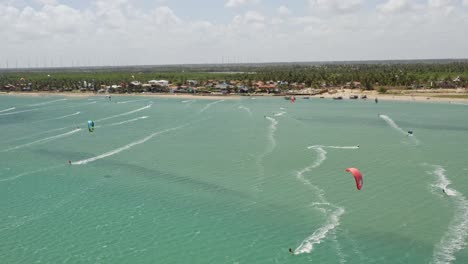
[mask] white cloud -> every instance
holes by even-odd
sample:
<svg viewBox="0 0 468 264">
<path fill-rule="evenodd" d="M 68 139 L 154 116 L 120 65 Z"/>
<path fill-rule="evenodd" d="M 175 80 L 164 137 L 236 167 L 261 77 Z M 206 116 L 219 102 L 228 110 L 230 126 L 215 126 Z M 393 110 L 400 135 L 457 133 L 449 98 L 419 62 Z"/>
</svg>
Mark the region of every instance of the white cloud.
<svg viewBox="0 0 468 264">
<path fill-rule="evenodd" d="M 384 4 L 378 6 L 377 8 L 380 12 L 385 13 L 398 13 L 407 12 L 413 10 L 414 7 L 412 1 L 408 0 L 390 0 Z"/>
<path fill-rule="evenodd" d="M 220 57 L 254 57 L 245 61 L 341 60 L 364 59 L 384 59 L 438 57 L 468 57 L 468 35 L 460 34 L 460 30 L 468 27 L 468 15 L 461 0 L 424 0 L 424 4 L 401 0 L 384 0 L 381 5 L 369 5 L 370 0 L 331 1 L 321 0 L 308 0 L 313 11 L 307 9 L 307 3 L 302 6 L 307 11 L 303 13 L 291 6 L 276 6 L 266 1 L 261 5 L 252 7 L 250 11 L 239 13 L 224 22 L 203 18 L 197 20 L 181 16 L 173 0 L 162 6 L 153 1 L 153 7 L 137 7 L 135 1 L 121 0 L 98 0 L 83 8 L 73 8 L 58 0 L 56 4 L 33 5 L 29 6 L 25 2 L 0 0 L 0 31 L 7 41 L 0 42 L 0 50 L 9 50 L 0 59 L 0 67 L 5 67 L 5 59 L 18 60 L 23 66 L 31 58 L 39 58 L 39 66 L 44 65 L 43 58 L 47 56 L 47 65 L 63 60 L 63 65 L 82 64 L 88 60 L 90 65 L 189 63 L 220 62 Z M 219 12 L 221 16 L 229 16 L 232 10 L 226 10 L 221 6 Z M 255 0 L 243 0 L 244 7 L 260 2 Z"/>
<path fill-rule="evenodd" d="M 285 16 L 290 15 L 292 13 L 290 9 L 287 7 L 283 5 L 281 6 L 277 9 L 277 10 L 280 15 Z"/>
<path fill-rule="evenodd" d="M 246 5 L 251 4 L 258 4 L 262 1 L 260 0 L 227 0 L 226 4 L 225 2 L 225 7 L 230 8 L 235 8 Z"/>
<path fill-rule="evenodd" d="M 310 6 L 313 10 L 323 11 L 327 11 L 335 13 L 347 13 L 354 12 L 360 9 L 363 5 L 363 0 L 349 0 L 345 1 L 339 0 L 310 0 L 308 1 Z"/>
<path fill-rule="evenodd" d="M 468 0 L 463 0 L 463 5 L 468 7 Z"/>
<path fill-rule="evenodd" d="M 33 0 L 36 2 L 42 5 L 56 5 L 58 4 L 57 0 Z"/>
</svg>

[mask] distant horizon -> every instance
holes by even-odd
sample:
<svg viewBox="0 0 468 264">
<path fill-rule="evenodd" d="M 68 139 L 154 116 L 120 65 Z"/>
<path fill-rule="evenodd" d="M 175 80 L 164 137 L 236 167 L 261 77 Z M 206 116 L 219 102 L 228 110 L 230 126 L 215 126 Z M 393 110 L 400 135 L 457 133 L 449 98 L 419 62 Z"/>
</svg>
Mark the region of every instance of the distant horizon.
<svg viewBox="0 0 468 264">
<path fill-rule="evenodd" d="M 316 65 L 339 64 L 344 64 L 348 65 L 357 64 L 387 64 L 385 63 L 396 64 L 403 63 L 408 64 L 421 62 L 428 63 L 452 63 L 457 62 L 468 63 L 468 58 L 437 58 L 433 59 L 403 59 L 381 60 L 348 60 L 326 61 L 281 61 L 263 62 L 241 63 L 196 63 L 174 64 L 170 64 L 126 65 L 95 65 L 73 66 L 33 67 L 13 68 L 15 67 L 3 68 L 0 67 L 0 72 L 9 72 L 53 70 L 93 69 L 108 69 L 117 68 L 119 69 L 136 68 L 140 67 L 145 68 L 184 67 L 201 67 L 205 66 L 218 67 L 229 66 L 250 67 L 248 66 L 258 67 L 272 65 Z"/>
</svg>

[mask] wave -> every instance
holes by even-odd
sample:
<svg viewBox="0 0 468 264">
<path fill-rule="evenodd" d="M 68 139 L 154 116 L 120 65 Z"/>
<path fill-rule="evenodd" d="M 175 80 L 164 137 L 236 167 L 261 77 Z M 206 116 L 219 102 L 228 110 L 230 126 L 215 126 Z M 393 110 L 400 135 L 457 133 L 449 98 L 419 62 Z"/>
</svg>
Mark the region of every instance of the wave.
<svg viewBox="0 0 468 264">
<path fill-rule="evenodd" d="M 128 115 L 142 111 L 151 107 L 151 103 L 150 105 L 145 106 L 138 109 L 133 110 L 131 111 L 116 115 L 100 119 L 94 121 L 97 122 L 103 121 L 119 117 Z"/>
<path fill-rule="evenodd" d="M 249 108 L 242 105 L 237 108 L 240 109 L 244 110 L 248 113 L 250 117 L 252 117 L 252 113 L 250 109 Z"/>
<path fill-rule="evenodd" d="M 63 134 L 53 136 L 38 140 L 28 143 L 16 146 L 2 151 L 2 152 L 6 152 L 19 149 L 21 148 L 28 147 L 32 145 L 38 144 L 51 141 L 57 139 L 72 135 L 82 130 L 83 129 L 78 128 L 76 129 L 71 131 Z"/>
<path fill-rule="evenodd" d="M 16 107 L 12 107 L 4 110 L 1 110 L 0 113 L 11 111 L 16 109 Z"/>
<path fill-rule="evenodd" d="M 185 100 L 181 102 L 185 104 L 188 103 L 192 103 L 196 101 L 194 100 Z"/>
<path fill-rule="evenodd" d="M 49 101 L 44 102 L 40 103 L 33 104 L 27 105 L 25 106 L 29 106 L 33 107 L 36 106 L 40 106 L 49 104 L 61 101 L 65 101 L 69 99 L 64 98 L 62 99 L 60 99 Z"/>
<path fill-rule="evenodd" d="M 209 109 L 210 107 L 214 105 L 225 101 L 226 100 L 221 100 L 213 102 L 212 102 L 208 104 L 204 107 L 201 109 L 199 113 L 202 113 Z"/>
<path fill-rule="evenodd" d="M 83 165 L 102 159 L 115 155 L 129 149 L 133 148 L 133 147 L 144 143 L 156 136 L 163 134 L 183 128 L 184 127 L 188 125 L 182 125 L 184 126 L 180 126 L 173 128 L 167 129 L 162 131 L 156 132 L 144 138 L 128 144 L 122 147 L 116 149 L 97 156 L 90 158 L 70 163 L 73 165 Z"/>
<path fill-rule="evenodd" d="M 111 124 L 108 126 L 113 126 L 125 124 L 133 122 L 144 119 L 146 119 L 149 117 L 147 116 L 143 116 L 136 118 L 120 122 Z"/>
<path fill-rule="evenodd" d="M 439 242 L 435 246 L 433 254 L 433 263 L 440 264 L 444 264 L 451 263 L 456 260 L 455 254 L 466 247 L 467 242 L 465 240 L 468 234 L 468 201 L 463 194 L 452 188 L 448 188 L 451 182 L 445 174 L 445 169 L 441 166 L 433 165 L 434 171 L 429 173 L 437 176 L 436 182 L 431 185 L 432 187 L 433 193 L 441 193 L 441 189 L 445 191 L 448 196 L 452 199 L 456 207 L 456 209 L 454 217 L 450 223 L 447 231 Z"/>
</svg>

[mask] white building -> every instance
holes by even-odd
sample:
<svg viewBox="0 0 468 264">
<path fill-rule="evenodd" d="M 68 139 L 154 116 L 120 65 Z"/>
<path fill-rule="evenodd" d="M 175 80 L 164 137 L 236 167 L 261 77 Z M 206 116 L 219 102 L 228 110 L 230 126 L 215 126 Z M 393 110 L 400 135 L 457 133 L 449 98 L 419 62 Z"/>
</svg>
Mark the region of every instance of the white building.
<svg viewBox="0 0 468 264">
<path fill-rule="evenodd" d="M 148 83 L 152 85 L 165 87 L 169 86 L 169 81 L 163 80 L 150 80 Z"/>
</svg>

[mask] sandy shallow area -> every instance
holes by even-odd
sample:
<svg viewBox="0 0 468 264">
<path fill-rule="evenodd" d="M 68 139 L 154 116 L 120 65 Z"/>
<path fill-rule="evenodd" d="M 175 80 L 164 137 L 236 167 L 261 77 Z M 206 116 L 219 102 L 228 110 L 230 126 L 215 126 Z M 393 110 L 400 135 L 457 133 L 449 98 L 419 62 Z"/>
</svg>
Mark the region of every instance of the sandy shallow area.
<svg viewBox="0 0 468 264">
<path fill-rule="evenodd" d="M 408 93 L 396 92 L 385 94 L 380 94 L 376 91 L 365 91 L 342 89 L 333 94 L 325 93 L 320 95 L 310 96 L 295 96 L 298 98 L 304 97 L 317 98 L 323 97 L 324 98 L 331 99 L 334 97 L 341 96 L 345 100 L 349 100 L 350 96 L 355 95 L 359 96 L 366 95 L 368 100 L 375 100 L 376 97 L 380 100 L 407 101 L 430 102 L 461 103 L 468 103 L 468 93 L 456 93 L 453 91 L 419 92 Z M 179 94 L 160 94 L 146 93 L 144 94 L 110 94 L 111 97 L 147 97 L 166 98 L 189 99 L 222 100 L 237 100 L 242 98 L 246 98 L 249 96 L 227 95 L 229 96 L 217 95 L 201 95 Z M 11 93 L 1 92 L 0 96 L 35 96 L 40 97 L 51 96 L 72 97 L 81 98 L 104 97 L 109 96 L 106 94 L 84 93 L 72 93 L 68 92 L 60 93 L 38 92 L 9 92 Z M 284 97 L 282 96 L 274 96 L 266 94 L 254 94 L 249 97 L 274 98 Z M 448 98 L 451 96 L 463 96 L 464 94 L 465 98 Z"/>
</svg>

